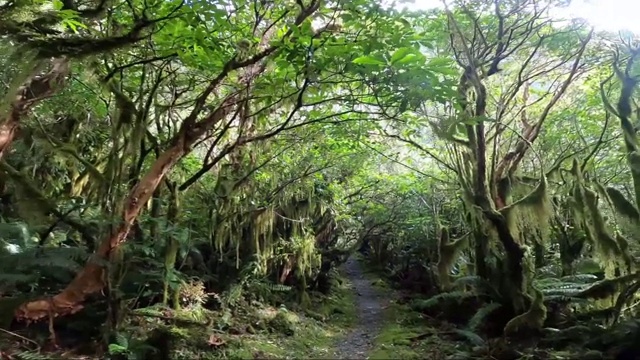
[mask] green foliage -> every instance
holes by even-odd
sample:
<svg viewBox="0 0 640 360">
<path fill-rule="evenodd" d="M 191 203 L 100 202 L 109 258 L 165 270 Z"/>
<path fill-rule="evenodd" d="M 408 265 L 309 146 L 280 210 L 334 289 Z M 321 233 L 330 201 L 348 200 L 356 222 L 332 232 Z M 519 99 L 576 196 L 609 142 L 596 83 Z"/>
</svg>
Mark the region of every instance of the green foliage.
<svg viewBox="0 0 640 360">
<path fill-rule="evenodd" d="M 483 324 L 488 320 L 485 319 L 495 311 L 499 310 L 503 305 L 499 303 L 488 303 L 479 309 L 468 322 L 468 328 L 474 333 L 478 331 Z"/>
<path fill-rule="evenodd" d="M 134 338 L 129 337 L 121 333 L 116 333 L 114 336 L 115 342 L 109 344 L 107 351 L 107 359 L 122 359 L 133 360 L 143 358 L 148 354 L 158 350 L 142 341 Z"/>
<path fill-rule="evenodd" d="M 111 1 L 81 6 L 75 1 L 1 1 L 0 7 L 0 81 L 4 95 L 0 107 L 1 133 L 16 137 L 0 141 L 1 169 L 0 292 L 4 297 L 28 293 L 54 295 L 74 280 L 91 251 L 98 251 L 108 271 L 108 302 L 118 314 L 157 302 L 158 294 L 164 292 L 164 302 L 191 309 L 195 318 L 207 317 L 209 309 L 221 307 L 226 320 L 249 304 L 297 301 L 305 305 L 316 304 L 314 291 L 333 269 L 353 250 L 359 250 L 398 285 L 432 297 L 414 302 L 415 310 L 430 311 L 447 304 L 479 304 L 463 330 L 452 333 L 470 344 L 487 348 L 479 325 L 500 311 L 540 329 L 546 305 L 563 302 L 591 308 L 605 307 L 592 299 L 615 299 L 615 317 L 636 312 L 629 305 L 637 293 L 636 262 L 640 249 L 640 173 L 638 169 L 637 106 L 632 100 L 637 85 L 634 42 L 590 32 L 582 22 L 557 23 L 550 17 L 559 2 L 469 1 L 430 11 L 407 11 L 366 0 L 332 3 L 313 0 L 281 2 Z M 131 357 L 139 351 L 116 336 L 109 352 Z M 595 261 L 606 273 L 599 283 L 579 267 L 585 261 Z M 341 297 L 316 315 L 324 320 L 349 299 Z M 406 336 L 378 355 L 401 349 L 412 356 Z M 302 324 L 294 332 L 308 335 Z"/>
<path fill-rule="evenodd" d="M 412 307 L 416 310 L 420 311 L 424 311 L 432 309 L 444 302 L 461 304 L 463 300 L 476 297 L 478 295 L 472 292 L 458 291 L 452 291 L 450 292 L 445 292 L 438 295 L 425 300 L 425 299 L 418 300 L 414 303 Z"/>
<path fill-rule="evenodd" d="M 39 353 L 40 352 L 22 352 L 18 354 L 17 353 L 16 358 L 22 360 L 46 360 L 51 358 L 48 355 Z"/>
<path fill-rule="evenodd" d="M 29 292 L 43 293 L 56 284 L 63 284 L 71 280 L 87 259 L 89 254 L 84 249 L 71 247 L 49 248 L 32 247 L 15 254 L 8 253 L 0 256 L 0 291 L 5 294 L 11 294 L 29 289 Z"/>
</svg>

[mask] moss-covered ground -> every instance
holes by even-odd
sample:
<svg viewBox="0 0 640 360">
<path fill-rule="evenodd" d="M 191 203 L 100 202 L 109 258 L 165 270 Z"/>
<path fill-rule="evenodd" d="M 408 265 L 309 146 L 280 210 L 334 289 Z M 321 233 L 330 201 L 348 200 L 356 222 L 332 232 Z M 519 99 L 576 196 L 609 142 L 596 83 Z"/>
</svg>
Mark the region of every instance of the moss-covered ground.
<svg viewBox="0 0 640 360">
<path fill-rule="evenodd" d="M 317 295 L 312 297 L 312 305 L 307 309 L 301 309 L 295 312 L 280 308 L 265 312 L 265 319 L 271 328 L 267 330 L 241 336 L 223 352 L 224 356 L 230 359 L 270 358 L 275 359 L 330 359 L 335 358 L 334 349 L 336 344 L 353 325 L 357 318 L 355 307 L 354 294 L 351 289 L 348 281 L 344 280 L 340 283 L 335 285 L 332 294 L 328 296 Z"/>
<path fill-rule="evenodd" d="M 337 359 L 336 350 L 341 347 L 351 349 L 354 336 L 359 337 L 363 326 L 357 319 L 362 319 L 362 308 L 357 305 L 367 297 L 355 291 L 350 281 L 343 276 L 337 276 L 333 281 L 332 291 L 328 296 L 317 293 L 309 294 L 310 303 L 305 307 L 292 303 L 273 306 L 252 302 L 236 307 L 234 311 L 210 311 L 199 308 L 186 308 L 179 312 L 159 308 L 139 310 L 129 316 L 121 334 L 111 341 L 107 354 L 100 354 L 96 357 L 69 352 L 46 352 L 47 358 L 84 359 L 102 358 L 122 360 L 137 359 L 170 359 L 174 360 L 209 359 Z M 371 325 L 372 331 L 368 331 L 368 324 L 364 324 L 366 335 L 360 345 L 371 359 L 444 359 L 445 355 L 456 354 L 456 343 L 439 336 L 440 331 L 433 326 L 434 322 L 415 311 L 408 305 L 398 303 L 396 292 L 373 271 L 366 271 L 366 284 L 375 288 L 386 298 L 379 321 Z M 17 350 L 15 359 L 35 359 L 42 355 L 41 351 L 21 352 Z M 150 345 L 161 351 L 150 352 Z"/>
<path fill-rule="evenodd" d="M 375 338 L 374 347 L 369 355 L 369 359 L 408 359 L 431 359 L 435 360 L 444 359 L 457 352 L 455 342 L 439 336 L 441 324 L 419 312 L 415 311 L 409 304 L 403 304 L 399 303 L 400 294 L 390 292 L 390 283 L 381 277 L 379 269 L 367 267 L 367 274 L 372 280 L 371 284 L 383 291 L 387 291 L 393 298 L 389 301 L 389 305 L 383 313 L 383 328 Z"/>
</svg>

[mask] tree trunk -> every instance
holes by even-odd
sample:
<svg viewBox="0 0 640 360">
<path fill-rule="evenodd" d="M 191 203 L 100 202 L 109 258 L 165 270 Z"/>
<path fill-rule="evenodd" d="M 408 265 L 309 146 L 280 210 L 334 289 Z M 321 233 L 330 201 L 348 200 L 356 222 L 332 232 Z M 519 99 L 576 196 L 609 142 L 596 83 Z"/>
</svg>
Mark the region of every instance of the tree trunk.
<svg viewBox="0 0 640 360">
<path fill-rule="evenodd" d="M 163 297 L 163 305 L 168 306 L 171 294 L 169 280 L 174 269 L 179 249 L 179 243 L 174 233 L 170 233 L 168 237 L 165 252 L 165 273 Z M 169 186 L 170 198 L 167 213 L 167 225 L 172 226 L 173 230 L 177 222 L 179 211 L 179 202 L 177 184 L 172 184 Z M 180 305 L 179 300 L 179 291 L 173 291 L 173 309 L 179 309 Z"/>
<path fill-rule="evenodd" d="M 23 304 L 16 312 L 16 319 L 36 320 L 51 316 L 61 316 L 74 313 L 82 309 L 83 303 L 89 296 L 100 293 L 105 286 L 106 274 L 104 262 L 107 262 L 112 251 L 125 241 L 130 230 L 140 212 L 171 168 L 185 155 L 189 153 L 192 145 L 213 126 L 230 113 L 236 102 L 236 96 L 229 96 L 220 106 L 217 110 L 191 128 L 182 128 L 171 142 L 171 146 L 157 158 L 149 170 L 140 181 L 130 192 L 124 201 L 122 220 L 116 229 L 102 241 L 97 251 L 69 285 L 60 293 L 49 299 L 36 300 Z"/>
<path fill-rule="evenodd" d="M 14 138 L 19 125 L 19 119 L 13 111 L 12 111 L 4 122 L 0 126 L 0 158 L 4 157 Z"/>
<path fill-rule="evenodd" d="M 234 93 L 226 97 L 218 108 L 199 121 L 198 119 L 210 94 L 214 93 L 222 81 L 231 71 L 243 69 L 244 73 L 239 75 L 239 82 L 248 89 L 252 81 L 266 70 L 265 59 L 276 51 L 278 47 L 269 44 L 276 32 L 277 26 L 271 26 L 263 35 L 259 47 L 261 52 L 243 61 L 238 61 L 235 57 L 223 67 L 222 73 L 213 80 L 197 100 L 192 112 L 184 120 L 182 126 L 165 151 L 158 156 L 152 166 L 124 200 L 122 220 L 116 230 L 110 235 L 104 238 L 93 257 L 62 292 L 49 299 L 45 299 L 28 302 L 18 308 L 15 315 L 17 319 L 35 320 L 74 313 L 82 309 L 84 301 L 90 296 L 101 292 L 105 285 L 105 268 L 101 262 L 108 261 L 110 253 L 125 241 L 134 222 L 143 208 L 166 175 L 181 158 L 191 152 L 191 147 L 204 135 L 242 103 L 239 93 Z M 313 15 L 320 6 L 319 0 L 312 0 L 308 6 L 304 7 L 294 21 L 294 25 L 299 25 L 306 19 Z M 290 36 L 294 31 L 290 30 L 285 35 Z"/>
<path fill-rule="evenodd" d="M 490 214 L 489 219 L 494 226 L 497 232 L 499 240 L 503 246 L 506 254 L 507 274 L 506 280 L 508 281 L 508 285 L 505 290 L 509 292 L 509 298 L 512 302 L 516 315 L 526 311 L 529 305 L 526 296 L 524 266 L 523 267 L 524 251 L 513 236 L 504 217 L 497 217 Z"/>
<path fill-rule="evenodd" d="M 62 58 L 53 61 L 52 69 L 46 74 L 41 76 L 33 75 L 29 78 L 25 84 L 19 87 L 14 98 L 9 105 L 8 113 L 4 115 L 0 114 L 0 141 L 0 159 L 6 155 L 6 153 L 14 139 L 22 117 L 38 102 L 50 96 L 63 86 L 70 69 L 68 59 Z"/>
<path fill-rule="evenodd" d="M 289 277 L 294 268 L 296 263 L 296 259 L 294 255 L 290 255 L 287 259 L 282 268 L 278 281 L 279 284 L 284 284 Z"/>
<path fill-rule="evenodd" d="M 152 241 L 156 242 L 160 240 L 160 226 L 159 219 L 161 212 L 162 201 L 161 199 L 162 193 L 161 188 L 157 188 L 154 192 L 152 196 L 151 207 L 151 218 L 152 220 L 150 226 L 150 237 Z"/>
<path fill-rule="evenodd" d="M 487 258 L 489 255 L 489 238 L 484 234 L 482 230 L 476 228 L 474 231 L 475 234 L 474 239 L 475 244 L 474 249 L 474 254 L 475 274 L 483 279 L 487 279 L 489 276 L 489 270 L 487 262 Z"/>
</svg>

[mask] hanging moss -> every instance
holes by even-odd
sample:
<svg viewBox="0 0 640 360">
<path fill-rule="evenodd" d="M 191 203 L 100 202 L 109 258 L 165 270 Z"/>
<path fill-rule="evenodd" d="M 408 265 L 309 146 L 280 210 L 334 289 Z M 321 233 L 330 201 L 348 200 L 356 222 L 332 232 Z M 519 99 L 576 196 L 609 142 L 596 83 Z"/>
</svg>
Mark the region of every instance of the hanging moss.
<svg viewBox="0 0 640 360">
<path fill-rule="evenodd" d="M 501 213 L 506 217 L 508 225 L 513 237 L 519 240 L 521 244 L 528 243 L 537 243 L 541 245 L 545 245 L 549 236 L 550 227 L 549 222 L 553 210 L 550 197 L 547 192 L 548 186 L 545 177 L 543 176 L 536 187 L 525 196 L 518 201 L 502 209 Z"/>
<path fill-rule="evenodd" d="M 572 208 L 576 222 L 584 231 L 588 240 L 592 245 L 595 251 L 595 259 L 604 269 L 606 278 L 615 277 L 616 270 L 620 270 L 622 274 L 626 274 L 629 269 L 628 263 L 625 259 L 625 250 L 623 250 L 624 245 L 617 239 L 613 237 L 600 211 L 598 192 L 591 189 L 586 186 L 586 182 L 579 168 L 574 160 L 574 166 L 571 171 L 574 176 Z M 605 199 L 613 203 L 608 191 L 596 183 L 595 187 Z"/>
<path fill-rule="evenodd" d="M 595 239 L 604 252 L 602 253 L 610 254 L 613 256 L 622 255 L 617 242 L 609 233 L 604 220 L 598 208 L 598 203 L 596 193 L 592 190 L 587 188 L 583 188 L 583 193 L 585 196 L 586 204 L 590 214 L 591 221 L 591 225 L 595 231 Z"/>
<path fill-rule="evenodd" d="M 631 273 L 635 272 L 635 261 L 632 256 L 630 252 L 629 245 L 629 240 L 624 237 L 623 235 L 616 231 L 616 238 L 617 242 L 622 254 L 622 258 L 626 267 L 626 273 Z"/>
<path fill-rule="evenodd" d="M 636 223 L 640 223 L 640 213 L 636 207 L 617 189 L 612 187 L 606 187 L 606 193 L 610 200 L 612 205 L 617 212 L 621 215 L 630 220 Z"/>
<path fill-rule="evenodd" d="M 449 289 L 451 285 L 450 272 L 452 267 L 457 259 L 458 256 L 463 249 L 467 247 L 469 238 L 468 234 L 454 241 L 450 241 L 449 233 L 447 229 L 442 226 L 440 230 L 441 235 L 439 240 L 438 255 L 438 261 L 437 265 L 441 288 L 445 290 Z"/>
<path fill-rule="evenodd" d="M 630 167 L 635 171 L 640 171 L 640 155 L 637 151 L 633 151 L 629 153 L 628 160 Z"/>
</svg>

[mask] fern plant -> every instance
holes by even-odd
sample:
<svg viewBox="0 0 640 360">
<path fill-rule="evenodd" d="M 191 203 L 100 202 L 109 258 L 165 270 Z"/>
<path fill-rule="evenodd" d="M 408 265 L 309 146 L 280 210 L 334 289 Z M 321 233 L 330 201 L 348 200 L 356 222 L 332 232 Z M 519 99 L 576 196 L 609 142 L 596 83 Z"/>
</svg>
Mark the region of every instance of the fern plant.
<svg viewBox="0 0 640 360">
<path fill-rule="evenodd" d="M 559 278 L 549 277 L 534 279 L 534 284 L 545 296 L 548 299 L 552 297 L 575 297 L 583 291 L 591 286 L 598 278 L 590 274 L 579 274 L 581 275 L 576 275 Z"/>
<path fill-rule="evenodd" d="M 52 283 L 64 284 L 70 281 L 89 256 L 83 248 L 30 248 L 14 254 L 0 254 L 0 292 L 4 294 L 10 294 L 18 290 L 30 292 L 43 292 L 42 286 L 50 287 Z"/>
<path fill-rule="evenodd" d="M 478 331 L 481 325 L 485 323 L 488 316 L 498 309 L 502 308 L 502 304 L 495 302 L 490 302 L 479 309 L 473 316 L 469 321 L 467 326 L 469 330 L 474 333 Z"/>
<path fill-rule="evenodd" d="M 108 345 L 107 358 L 113 360 L 137 360 L 146 358 L 149 354 L 157 352 L 157 349 L 145 343 L 144 341 L 136 339 L 132 337 L 128 337 L 119 332 L 114 335 L 114 341 Z"/>
<path fill-rule="evenodd" d="M 36 351 L 28 351 L 26 352 L 22 352 L 15 355 L 15 358 L 19 360 L 49 360 L 52 358 L 46 354 L 42 354 Z"/>
<path fill-rule="evenodd" d="M 444 302 L 455 302 L 460 303 L 465 300 L 471 298 L 479 296 L 475 292 L 459 291 L 451 291 L 447 292 L 441 293 L 428 299 L 422 299 L 414 301 L 412 305 L 412 309 L 419 311 L 426 311 L 434 308 Z"/>
</svg>

